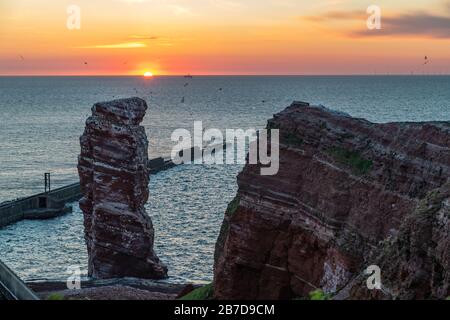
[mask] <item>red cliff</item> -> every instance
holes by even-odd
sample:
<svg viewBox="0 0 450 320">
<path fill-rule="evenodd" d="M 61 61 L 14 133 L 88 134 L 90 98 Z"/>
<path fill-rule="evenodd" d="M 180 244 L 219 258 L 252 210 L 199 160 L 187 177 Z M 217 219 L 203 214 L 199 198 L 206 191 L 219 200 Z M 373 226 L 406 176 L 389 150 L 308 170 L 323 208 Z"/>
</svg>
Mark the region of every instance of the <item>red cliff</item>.
<svg viewBox="0 0 450 320">
<path fill-rule="evenodd" d="M 84 215 L 85 235 L 89 259 L 89 275 L 95 278 L 115 278 L 128 276 L 143 278 L 165 278 L 168 269 L 160 262 L 153 249 L 154 232 L 151 219 L 146 213 L 144 206 L 149 197 L 149 174 L 147 166 L 148 158 L 148 141 L 143 127 L 139 125 L 143 118 L 147 109 L 147 103 L 139 97 L 95 104 L 92 109 L 92 116 L 87 119 L 85 131 L 80 139 L 81 147 L 78 168 L 83 196 L 79 203 Z"/>
<path fill-rule="evenodd" d="M 450 253 L 449 246 L 449 191 L 446 183 L 450 176 L 450 122 L 377 124 L 319 107 L 313 107 L 303 103 L 295 103 L 268 122 L 268 128 L 280 129 L 280 170 L 275 176 L 261 176 L 259 165 L 247 165 L 238 177 L 239 190 L 235 200 L 229 205 L 216 247 L 214 279 L 216 297 L 222 299 L 289 299 L 306 296 L 311 291 L 320 289 L 340 299 L 389 298 L 446 298 L 449 294 Z M 381 269 L 382 290 L 369 291 L 364 289 L 365 281 L 364 270 L 371 265 L 378 265 Z"/>
</svg>

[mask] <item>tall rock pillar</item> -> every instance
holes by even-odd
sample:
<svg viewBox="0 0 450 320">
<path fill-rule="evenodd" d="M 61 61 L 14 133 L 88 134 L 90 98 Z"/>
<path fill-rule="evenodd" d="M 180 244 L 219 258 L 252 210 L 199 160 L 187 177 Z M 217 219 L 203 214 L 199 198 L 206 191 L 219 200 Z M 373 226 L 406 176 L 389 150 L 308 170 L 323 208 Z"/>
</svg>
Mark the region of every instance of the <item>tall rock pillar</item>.
<svg viewBox="0 0 450 320">
<path fill-rule="evenodd" d="M 84 134 L 80 137 L 81 151 L 78 163 L 78 168 L 83 196 L 79 203 L 84 215 L 85 237 L 87 245 L 89 261 L 89 275 L 96 278 L 134 277 L 156 279 L 167 277 L 167 268 L 160 262 L 153 249 L 154 231 L 151 219 L 146 213 L 144 206 L 149 197 L 148 147 L 148 142 L 144 128 L 140 124 L 147 110 L 147 103 L 138 97 L 94 104 L 91 115 L 87 120 Z"/>
</svg>

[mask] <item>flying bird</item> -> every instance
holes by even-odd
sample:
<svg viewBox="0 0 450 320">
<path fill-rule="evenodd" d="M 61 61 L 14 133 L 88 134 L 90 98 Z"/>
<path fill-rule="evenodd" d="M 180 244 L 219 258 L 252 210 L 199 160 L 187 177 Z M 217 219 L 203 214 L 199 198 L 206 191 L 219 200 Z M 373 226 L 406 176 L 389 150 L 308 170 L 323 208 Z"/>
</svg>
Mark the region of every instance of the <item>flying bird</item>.
<svg viewBox="0 0 450 320">
<path fill-rule="evenodd" d="M 20 59 L 23 61 L 26 59 L 22 56 L 24 55 L 19 55 Z"/>
<path fill-rule="evenodd" d="M 429 62 L 428 56 L 425 56 L 424 59 L 424 65 L 428 64 Z"/>
</svg>

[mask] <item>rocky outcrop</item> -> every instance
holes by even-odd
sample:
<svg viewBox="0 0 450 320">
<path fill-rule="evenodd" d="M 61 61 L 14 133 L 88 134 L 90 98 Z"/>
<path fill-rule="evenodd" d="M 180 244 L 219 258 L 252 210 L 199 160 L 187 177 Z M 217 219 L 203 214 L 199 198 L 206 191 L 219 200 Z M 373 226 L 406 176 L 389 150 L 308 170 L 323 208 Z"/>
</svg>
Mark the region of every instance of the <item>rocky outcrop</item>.
<svg viewBox="0 0 450 320">
<path fill-rule="evenodd" d="M 83 196 L 79 203 L 84 215 L 85 236 L 89 259 L 89 275 L 95 278 L 118 278 L 128 276 L 132 277 L 157 279 L 166 277 L 167 268 L 160 262 L 153 249 L 154 232 L 151 219 L 146 213 L 144 206 L 149 197 L 149 174 L 147 166 L 148 158 L 148 143 L 144 128 L 139 125 L 143 118 L 147 109 L 146 102 L 138 97 L 95 104 L 92 109 L 92 116 L 87 119 L 85 131 L 80 139 L 81 147 L 78 168 Z"/>
<path fill-rule="evenodd" d="M 133 278 L 121 278 L 119 279 L 87 280 L 81 281 L 80 285 L 81 289 L 68 289 L 66 281 L 33 281 L 26 283 L 41 299 L 46 300 L 50 297 L 59 297 L 65 300 L 159 300 L 173 300 L 180 296 L 184 296 L 185 292 L 189 292 L 199 286 L 188 284 L 175 284 L 152 280 Z"/>
<path fill-rule="evenodd" d="M 449 198 L 447 181 L 450 176 L 450 126 L 449 122 L 376 124 L 341 113 L 303 103 L 295 103 L 268 121 L 268 128 L 280 129 L 280 171 L 274 176 L 260 176 L 260 165 L 247 165 L 238 177 L 239 193 L 228 208 L 216 247 L 214 279 L 216 297 L 222 299 L 288 299 L 305 296 L 313 290 L 320 289 L 342 299 L 375 298 L 446 298 L 449 294 Z M 367 278 L 363 271 L 370 265 L 379 265 L 384 290 L 361 290 Z"/>
<path fill-rule="evenodd" d="M 398 236 L 387 240 L 382 244 L 381 249 L 376 252 L 377 256 L 372 259 L 382 270 L 382 285 L 379 291 L 367 290 L 367 275 L 361 274 L 342 290 L 340 298 L 365 299 L 377 298 L 382 299 L 425 299 L 434 298 L 443 299 L 449 296 L 450 272 L 450 185 L 449 183 L 440 188 L 431 191 L 419 204 L 413 212 L 405 217 Z"/>
</svg>

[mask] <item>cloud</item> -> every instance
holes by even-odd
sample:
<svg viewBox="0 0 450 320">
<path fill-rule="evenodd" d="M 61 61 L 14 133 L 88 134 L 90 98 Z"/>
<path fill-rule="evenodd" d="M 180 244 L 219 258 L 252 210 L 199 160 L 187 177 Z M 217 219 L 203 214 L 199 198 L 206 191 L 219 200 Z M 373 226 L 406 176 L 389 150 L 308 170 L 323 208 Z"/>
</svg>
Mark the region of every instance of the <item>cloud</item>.
<svg viewBox="0 0 450 320">
<path fill-rule="evenodd" d="M 131 4 L 137 4 L 152 1 L 150 0 L 116 0 L 117 2 L 121 2 Z"/>
<path fill-rule="evenodd" d="M 133 39 L 141 41 L 147 42 L 147 46 L 151 46 L 155 45 L 165 47 L 170 47 L 176 45 L 176 44 L 182 42 L 191 41 L 194 39 L 192 38 L 183 37 L 169 36 L 160 36 L 152 35 L 138 34 L 134 34 L 136 35 L 132 35 L 128 36 L 128 39 Z M 145 43 L 139 42 L 140 43 L 144 44 Z"/>
<path fill-rule="evenodd" d="M 363 11 L 336 11 L 328 12 L 322 15 L 317 16 L 303 17 L 308 20 L 316 22 L 351 21 L 361 20 L 361 30 L 344 31 L 347 35 L 359 37 L 364 36 L 419 36 L 435 38 L 450 38 L 450 1 L 447 5 L 449 15 L 439 15 L 433 14 L 423 11 L 417 11 L 409 13 L 386 16 L 383 15 L 381 19 L 382 26 L 382 30 L 368 30 L 365 23 L 370 15 Z"/>
<path fill-rule="evenodd" d="M 126 43 L 111 44 L 103 45 L 99 45 L 81 46 L 75 48 L 94 49 L 128 49 L 143 48 L 148 46 L 144 43 L 138 42 L 128 42 Z"/>
<path fill-rule="evenodd" d="M 244 7 L 245 6 L 242 2 L 227 0 L 210 0 L 210 4 L 211 3 L 215 6 L 224 9 L 240 9 Z"/>
<path fill-rule="evenodd" d="M 144 35 L 131 35 L 130 37 L 131 39 L 146 40 L 156 40 L 160 38 L 158 36 Z"/>
<path fill-rule="evenodd" d="M 311 16 L 303 17 L 303 19 L 320 22 L 322 21 L 335 20 L 353 20 L 362 19 L 366 20 L 368 16 L 365 11 L 331 11 L 322 15 L 316 16 Z"/>
<path fill-rule="evenodd" d="M 390 36 L 395 35 L 418 36 L 423 36 L 435 38 L 450 38 L 450 16 L 440 16 L 431 14 L 424 12 L 416 12 L 414 13 L 406 14 L 382 18 L 382 29 L 373 31 L 369 30 L 362 30 L 353 32 L 352 34 L 358 36 Z"/>
<path fill-rule="evenodd" d="M 172 10 L 173 14 L 177 15 L 177 16 L 181 15 L 190 14 L 191 12 L 192 11 L 188 8 L 184 6 L 174 4 L 172 5 L 168 5 L 168 7 Z"/>
<path fill-rule="evenodd" d="M 192 12 L 191 8 L 185 5 L 184 6 L 185 1 L 175 0 L 115 0 L 115 1 L 127 4 L 135 5 L 151 3 L 152 5 L 166 8 L 170 10 L 173 14 L 178 16 L 182 15 L 191 14 Z"/>
</svg>

